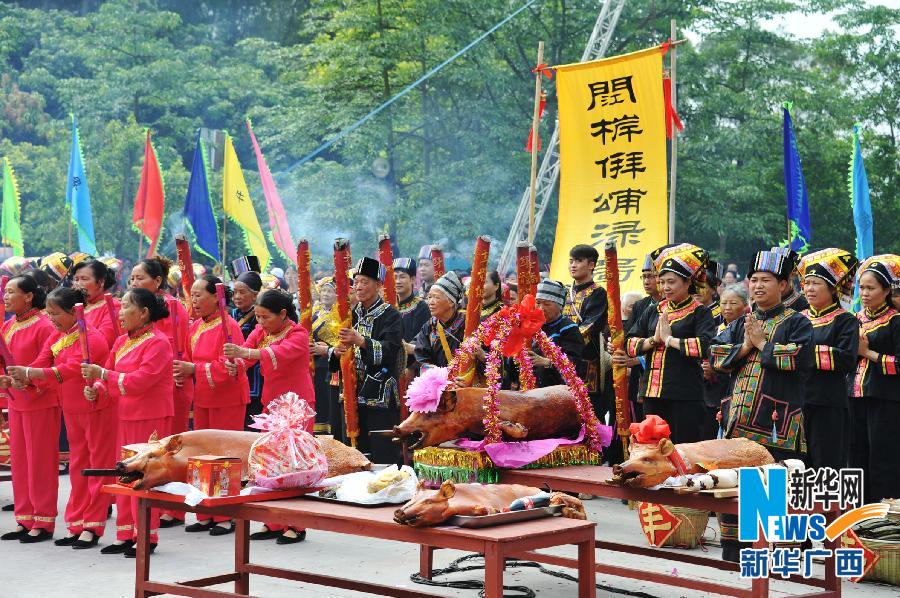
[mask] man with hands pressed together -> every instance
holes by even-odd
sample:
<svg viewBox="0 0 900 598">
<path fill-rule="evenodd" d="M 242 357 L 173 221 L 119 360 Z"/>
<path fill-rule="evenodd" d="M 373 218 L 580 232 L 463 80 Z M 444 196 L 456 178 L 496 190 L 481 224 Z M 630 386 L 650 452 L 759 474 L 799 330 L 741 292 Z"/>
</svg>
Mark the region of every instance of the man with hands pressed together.
<svg viewBox="0 0 900 598">
<path fill-rule="evenodd" d="M 352 312 L 352 327 L 341 329 L 339 336 L 340 344 L 330 350 L 329 367 L 331 371 L 340 371 L 340 357 L 348 350 L 354 351 L 357 377 L 357 399 L 359 406 L 359 450 L 372 453 L 373 463 L 400 463 L 399 449 L 388 438 L 368 438 L 369 431 L 390 429 L 399 422 L 399 407 L 398 374 L 406 359 L 402 347 L 403 331 L 400 313 L 381 298 L 380 291 L 386 270 L 378 261 L 365 256 L 358 264 L 353 289 L 358 301 Z"/>
<path fill-rule="evenodd" d="M 805 369 L 812 346 L 812 326 L 808 319 L 782 304 L 782 298 L 795 265 L 787 250 L 777 249 L 757 253 L 749 273 L 751 299 L 756 306 L 752 313 L 731 323 L 713 342 L 710 353 L 713 369 L 731 374 L 734 380 L 732 396 L 726 414 L 723 409 L 723 427 L 726 437 L 745 437 L 765 445 L 777 460 L 798 457 L 802 450 L 801 415 L 806 377 Z"/>
</svg>

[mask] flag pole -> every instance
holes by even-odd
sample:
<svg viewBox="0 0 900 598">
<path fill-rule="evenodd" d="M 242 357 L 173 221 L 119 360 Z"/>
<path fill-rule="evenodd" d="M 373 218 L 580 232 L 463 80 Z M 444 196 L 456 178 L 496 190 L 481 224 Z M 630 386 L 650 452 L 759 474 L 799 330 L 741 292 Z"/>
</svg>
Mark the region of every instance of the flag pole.
<svg viewBox="0 0 900 598">
<path fill-rule="evenodd" d="M 673 243 L 675 238 L 676 194 L 677 152 L 677 133 L 673 127 L 672 134 L 670 158 L 670 171 L 668 239 L 669 243 Z M 677 51 L 674 42 L 670 48 L 670 69 L 671 103 L 673 110 L 676 105 L 676 55 Z M 676 22 L 673 18 L 670 22 L 670 40 L 676 40 Z"/>
<path fill-rule="evenodd" d="M 224 276 L 226 260 L 227 240 L 227 222 L 228 218 L 227 215 L 223 215 L 223 232 L 222 255 L 222 263 L 221 261 L 223 276 Z"/>
<path fill-rule="evenodd" d="M 72 233 L 73 231 L 72 226 L 72 222 L 71 205 L 70 208 L 70 213 L 68 221 L 68 233 L 67 250 L 67 254 L 72 254 Z"/>
<path fill-rule="evenodd" d="M 543 74 L 541 67 L 543 61 L 544 45 L 544 41 L 539 41 L 537 56 L 537 66 L 535 70 L 535 92 L 533 110 L 531 147 L 530 192 L 529 222 L 528 233 L 528 243 L 533 245 L 535 233 L 536 187 L 539 131 L 540 113 L 540 104 L 542 89 L 541 78 Z"/>
</svg>

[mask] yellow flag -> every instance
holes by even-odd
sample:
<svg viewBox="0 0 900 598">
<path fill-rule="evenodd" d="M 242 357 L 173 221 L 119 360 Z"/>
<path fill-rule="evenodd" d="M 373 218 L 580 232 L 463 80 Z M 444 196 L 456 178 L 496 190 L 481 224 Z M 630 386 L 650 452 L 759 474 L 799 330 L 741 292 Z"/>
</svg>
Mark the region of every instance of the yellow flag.
<svg viewBox="0 0 900 598">
<path fill-rule="evenodd" d="M 246 247 L 250 254 L 258 257 L 262 270 L 266 272 L 270 259 L 270 254 L 249 194 L 239 161 L 233 147 L 232 138 L 226 134 L 224 159 L 223 204 L 225 214 L 242 229 Z"/>
<path fill-rule="evenodd" d="M 666 243 L 668 234 L 667 175 L 661 48 L 654 48 L 603 60 L 556 67 L 559 112 L 561 173 L 559 214 L 551 266 L 551 277 L 562 282 L 571 280 L 568 271 L 569 250 L 576 244 L 591 244 L 597 249 L 601 257 L 594 278 L 603 284 L 605 277 L 603 259 L 605 243 L 612 238 L 617 245 L 621 293 L 642 290 L 640 275 L 645 255 Z"/>
</svg>

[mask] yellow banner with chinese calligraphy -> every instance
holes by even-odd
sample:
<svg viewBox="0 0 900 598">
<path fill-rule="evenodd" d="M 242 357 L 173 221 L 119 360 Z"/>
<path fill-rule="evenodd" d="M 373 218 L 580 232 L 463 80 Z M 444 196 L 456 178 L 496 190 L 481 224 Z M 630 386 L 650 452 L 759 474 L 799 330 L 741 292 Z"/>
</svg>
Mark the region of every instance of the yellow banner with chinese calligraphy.
<svg viewBox="0 0 900 598">
<path fill-rule="evenodd" d="M 594 278 L 603 285 L 605 277 L 603 250 L 608 239 L 616 241 L 619 265 L 621 293 L 642 290 L 640 275 L 645 255 L 666 243 L 668 232 L 666 144 L 661 48 L 655 48 L 602 60 L 556 67 L 559 112 L 561 173 L 559 211 L 550 275 L 555 280 L 571 281 L 568 271 L 569 250 L 577 244 L 592 244 L 600 254 Z"/>
</svg>

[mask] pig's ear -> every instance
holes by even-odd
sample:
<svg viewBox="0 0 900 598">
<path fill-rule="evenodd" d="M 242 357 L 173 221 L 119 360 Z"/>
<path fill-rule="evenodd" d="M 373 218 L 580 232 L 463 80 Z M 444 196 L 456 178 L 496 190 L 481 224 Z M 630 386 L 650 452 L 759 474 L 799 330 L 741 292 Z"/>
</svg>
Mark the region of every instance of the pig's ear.
<svg viewBox="0 0 900 598">
<path fill-rule="evenodd" d="M 455 487 L 454 483 L 450 480 L 445 480 L 441 485 L 439 492 L 439 495 L 443 498 L 448 499 L 452 498 L 455 494 Z"/>
<path fill-rule="evenodd" d="M 156 430 L 154 430 L 154 431 L 151 435 L 148 440 L 148 443 L 153 443 L 158 442 L 158 435 Z"/>
<path fill-rule="evenodd" d="M 674 450 L 674 445 L 669 438 L 661 438 L 658 445 L 660 452 L 664 457 L 668 457 Z"/>
<path fill-rule="evenodd" d="M 182 438 L 179 433 L 170 437 L 167 442 L 165 448 L 165 452 L 170 453 L 178 453 L 182 448 Z"/>
<path fill-rule="evenodd" d="M 451 390 L 452 391 L 444 391 L 442 398 L 442 404 L 441 406 L 445 411 L 450 412 L 455 410 L 457 405 L 457 397 L 456 392 Z"/>
</svg>

